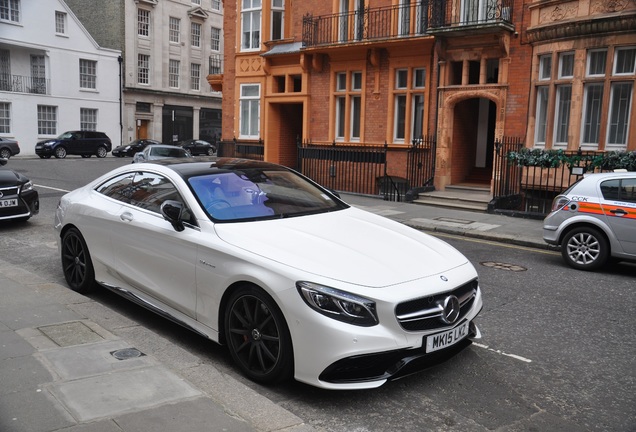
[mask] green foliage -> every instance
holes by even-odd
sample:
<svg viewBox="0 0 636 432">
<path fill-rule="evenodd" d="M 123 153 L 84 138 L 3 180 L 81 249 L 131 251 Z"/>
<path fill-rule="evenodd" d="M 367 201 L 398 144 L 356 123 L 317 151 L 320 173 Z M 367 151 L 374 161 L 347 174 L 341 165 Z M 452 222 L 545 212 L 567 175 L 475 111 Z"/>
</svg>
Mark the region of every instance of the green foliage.
<svg viewBox="0 0 636 432">
<path fill-rule="evenodd" d="M 557 168 L 564 165 L 569 168 L 583 166 L 588 171 L 600 170 L 609 171 L 617 169 L 625 169 L 629 171 L 636 171 L 636 151 L 626 152 L 613 151 L 607 152 L 566 152 L 563 150 L 551 150 L 523 148 L 521 150 L 508 152 L 507 159 L 519 166 L 528 166 L 548 168 Z"/>
</svg>

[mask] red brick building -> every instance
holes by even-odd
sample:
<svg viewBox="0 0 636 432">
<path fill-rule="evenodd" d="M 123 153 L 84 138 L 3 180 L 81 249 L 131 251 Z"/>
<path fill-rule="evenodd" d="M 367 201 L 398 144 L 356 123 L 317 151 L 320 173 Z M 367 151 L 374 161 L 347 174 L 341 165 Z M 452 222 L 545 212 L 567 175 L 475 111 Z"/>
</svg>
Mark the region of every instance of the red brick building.
<svg viewBox="0 0 636 432">
<path fill-rule="evenodd" d="M 493 176 L 494 141 L 506 137 L 523 137 L 526 147 L 603 150 L 636 150 L 636 111 L 633 106 L 636 71 L 636 2 L 624 0 L 355 0 L 304 1 L 300 0 L 225 0 L 224 5 L 225 48 L 223 73 L 207 77 L 214 89 L 223 91 L 223 138 L 245 143 L 263 141 L 266 160 L 294 167 L 296 163 L 298 138 L 313 144 L 358 145 L 389 145 L 389 172 L 399 176 L 405 162 L 403 155 L 414 139 L 429 135 L 436 137 L 435 187 L 439 190 L 468 180 L 489 183 Z"/>
</svg>

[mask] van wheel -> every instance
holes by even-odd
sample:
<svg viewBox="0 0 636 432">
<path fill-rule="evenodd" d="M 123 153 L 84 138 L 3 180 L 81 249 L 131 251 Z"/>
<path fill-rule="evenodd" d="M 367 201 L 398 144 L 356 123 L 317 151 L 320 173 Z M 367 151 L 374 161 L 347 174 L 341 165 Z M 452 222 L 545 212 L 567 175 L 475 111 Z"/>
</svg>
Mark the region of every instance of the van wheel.
<svg viewBox="0 0 636 432">
<path fill-rule="evenodd" d="M 574 268 L 582 270 L 596 270 L 603 266 L 607 261 L 610 254 L 608 241 L 600 231 L 591 227 L 578 227 L 567 233 L 563 240 L 561 247 L 562 256 L 566 263 Z"/>
<path fill-rule="evenodd" d="M 61 159 L 65 158 L 67 154 L 67 152 L 65 148 L 61 146 L 58 146 L 55 150 L 55 157 Z"/>
<path fill-rule="evenodd" d="M 97 150 L 97 156 L 98 158 L 102 158 L 106 157 L 108 152 L 106 148 L 102 146 L 99 146 Z"/>
</svg>

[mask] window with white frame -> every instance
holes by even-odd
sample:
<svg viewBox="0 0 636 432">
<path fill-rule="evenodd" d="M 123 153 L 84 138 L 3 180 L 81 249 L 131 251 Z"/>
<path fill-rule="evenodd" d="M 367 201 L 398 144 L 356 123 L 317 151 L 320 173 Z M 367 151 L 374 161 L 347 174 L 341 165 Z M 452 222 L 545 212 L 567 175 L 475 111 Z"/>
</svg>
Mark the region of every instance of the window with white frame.
<svg viewBox="0 0 636 432">
<path fill-rule="evenodd" d="M 260 49 L 261 39 L 261 23 L 262 5 L 261 0 L 242 0 L 241 17 L 241 32 L 242 30 L 241 47 L 241 51 L 252 51 Z"/>
<path fill-rule="evenodd" d="M 0 133 L 7 134 L 11 133 L 11 104 L 8 102 L 0 102 Z"/>
<path fill-rule="evenodd" d="M 137 29 L 137 33 L 139 36 L 148 37 L 150 36 L 150 11 L 143 9 L 138 9 Z"/>
<path fill-rule="evenodd" d="M 200 90 L 200 73 L 201 65 L 197 63 L 192 63 L 191 66 L 191 74 L 190 72 L 191 80 L 191 90 L 196 90 L 196 91 Z"/>
<path fill-rule="evenodd" d="M 271 40 L 279 40 L 284 38 L 284 0 L 271 0 Z"/>
<path fill-rule="evenodd" d="M 37 108 L 38 135 L 57 135 L 57 106 L 38 105 Z"/>
<path fill-rule="evenodd" d="M 611 81 L 606 144 L 606 150 L 622 150 L 626 149 L 628 141 L 628 134 L 630 123 L 630 114 L 632 111 L 632 98 L 634 86 L 634 80 L 636 72 L 636 47 L 620 47 L 615 49 L 612 73 L 612 79 L 628 79 L 629 81 Z"/>
<path fill-rule="evenodd" d="M 239 112 L 240 134 L 240 138 L 252 139 L 256 139 L 260 138 L 260 84 L 240 84 L 240 108 Z"/>
<path fill-rule="evenodd" d="M 536 121 L 535 126 L 535 147 L 545 147 L 546 143 L 547 128 L 548 106 L 549 86 L 541 86 L 536 89 L 537 98 L 536 101 L 536 108 L 535 117 Z"/>
<path fill-rule="evenodd" d="M 140 84 L 149 84 L 150 62 L 150 56 L 145 54 L 138 54 L 137 77 L 137 82 Z"/>
<path fill-rule="evenodd" d="M 570 119 L 570 110 L 572 91 L 572 86 L 569 84 L 565 84 L 556 86 L 556 108 L 555 106 L 556 113 L 554 137 L 554 141 L 553 148 L 567 148 L 568 142 L 568 134 Z"/>
<path fill-rule="evenodd" d="M 551 79 L 552 54 L 547 55 L 543 55 L 539 57 L 539 80 L 547 80 Z"/>
<path fill-rule="evenodd" d="M 601 49 L 599 50 L 592 50 L 588 51 L 586 66 L 586 75 L 589 77 L 601 77 L 605 75 L 606 64 L 607 56 L 607 49 Z"/>
<path fill-rule="evenodd" d="M 192 4 L 201 5 L 201 0 L 191 0 Z"/>
<path fill-rule="evenodd" d="M 211 50 L 216 51 L 220 51 L 221 33 L 221 28 L 211 27 Z"/>
<path fill-rule="evenodd" d="M 97 62 L 90 60 L 80 59 L 80 88 L 85 89 L 96 89 L 96 68 Z"/>
<path fill-rule="evenodd" d="M 180 60 L 169 59 L 169 87 L 174 88 L 179 88 L 180 65 Z"/>
<path fill-rule="evenodd" d="M 334 97 L 336 118 L 335 116 L 335 139 L 339 141 L 344 141 L 348 138 L 349 141 L 358 141 L 361 139 L 362 121 L 362 105 L 363 73 L 360 71 L 344 71 L 335 73 L 335 90 Z"/>
<path fill-rule="evenodd" d="M 221 6 L 221 1 L 219 0 L 212 0 L 211 2 L 211 6 L 213 10 L 220 10 Z"/>
<path fill-rule="evenodd" d="M 0 0 L 0 20 L 8 21 L 18 23 L 20 22 L 20 0 Z"/>
<path fill-rule="evenodd" d="M 170 17 L 169 20 L 169 42 L 174 43 L 179 43 L 180 41 L 180 19 L 175 17 Z"/>
<path fill-rule="evenodd" d="M 80 108 L 80 126 L 81 130 L 96 131 L 97 129 L 97 116 L 98 110 L 90 108 Z"/>
<path fill-rule="evenodd" d="M 600 135 L 602 102 L 603 98 L 604 86 L 603 82 L 585 83 L 584 90 L 583 122 L 582 126 L 583 130 L 581 141 L 581 148 L 585 150 L 594 150 L 598 148 Z"/>
<path fill-rule="evenodd" d="M 393 141 L 397 143 L 403 143 L 422 138 L 424 131 L 424 98 L 426 74 L 425 68 L 401 68 L 395 70 L 395 82 L 393 91 L 394 109 L 393 132 Z"/>
<path fill-rule="evenodd" d="M 201 24 L 193 22 L 191 24 L 191 46 L 196 47 L 200 47 L 201 45 Z"/>
<path fill-rule="evenodd" d="M 65 34 L 66 32 L 66 26 L 67 14 L 63 12 L 57 11 L 55 11 L 55 30 L 57 34 Z"/>
</svg>

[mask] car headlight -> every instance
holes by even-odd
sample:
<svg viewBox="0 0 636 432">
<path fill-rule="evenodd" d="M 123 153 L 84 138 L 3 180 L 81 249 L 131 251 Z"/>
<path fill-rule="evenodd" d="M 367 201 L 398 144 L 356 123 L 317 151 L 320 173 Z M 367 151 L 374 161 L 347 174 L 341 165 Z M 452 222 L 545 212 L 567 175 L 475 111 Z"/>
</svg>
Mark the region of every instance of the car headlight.
<svg viewBox="0 0 636 432">
<path fill-rule="evenodd" d="M 308 306 L 320 313 L 328 317 L 351 324 L 368 327 L 377 325 L 379 321 L 377 315 L 375 302 L 371 300 L 340 290 L 325 286 L 305 281 L 298 281 L 296 286 L 301 296 Z"/>
<path fill-rule="evenodd" d="M 22 193 L 28 191 L 33 190 L 33 185 L 31 181 L 29 181 L 25 183 L 20 187 L 20 193 Z"/>
</svg>

